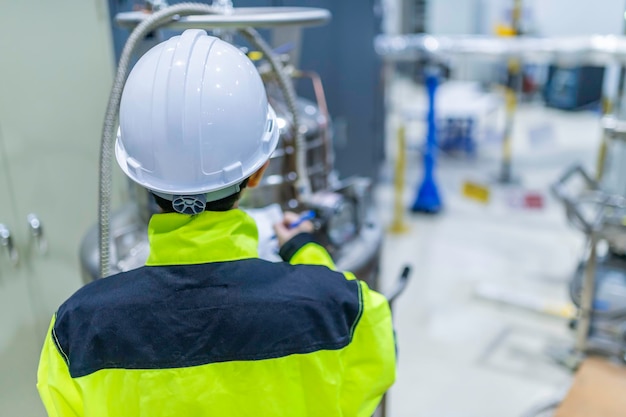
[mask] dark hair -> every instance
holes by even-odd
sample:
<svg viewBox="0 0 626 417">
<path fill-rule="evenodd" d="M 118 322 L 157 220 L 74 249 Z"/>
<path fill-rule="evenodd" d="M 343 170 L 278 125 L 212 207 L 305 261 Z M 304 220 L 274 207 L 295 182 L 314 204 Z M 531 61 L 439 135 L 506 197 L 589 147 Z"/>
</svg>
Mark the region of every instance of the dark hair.
<svg viewBox="0 0 626 417">
<path fill-rule="evenodd" d="M 239 199 L 242 191 L 247 186 L 249 178 L 246 178 L 240 185 L 240 191 L 219 200 L 207 202 L 205 206 L 205 211 L 226 211 L 231 210 Z M 161 209 L 163 213 L 176 213 L 172 206 L 172 202 L 156 195 L 152 194 L 153 197 L 156 203 Z"/>
</svg>

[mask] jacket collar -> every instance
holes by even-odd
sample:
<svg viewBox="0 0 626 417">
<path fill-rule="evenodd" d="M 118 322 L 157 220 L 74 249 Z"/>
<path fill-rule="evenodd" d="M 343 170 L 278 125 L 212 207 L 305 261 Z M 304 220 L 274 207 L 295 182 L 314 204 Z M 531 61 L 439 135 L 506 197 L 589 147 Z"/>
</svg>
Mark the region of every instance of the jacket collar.
<svg viewBox="0 0 626 417">
<path fill-rule="evenodd" d="M 193 216 L 175 213 L 159 214 L 153 215 L 148 225 L 148 236 L 150 244 L 150 253 L 146 266 L 202 264 L 200 263 L 231 261 L 258 257 L 258 231 L 254 220 L 244 212 L 238 209 L 234 209 L 223 212 L 206 212 Z"/>
</svg>

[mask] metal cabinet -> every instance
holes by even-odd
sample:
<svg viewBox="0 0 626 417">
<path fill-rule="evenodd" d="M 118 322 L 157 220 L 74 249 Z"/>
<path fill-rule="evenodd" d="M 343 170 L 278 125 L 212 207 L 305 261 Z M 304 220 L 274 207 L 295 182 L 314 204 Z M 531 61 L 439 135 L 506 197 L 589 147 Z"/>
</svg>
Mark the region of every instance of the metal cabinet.
<svg viewBox="0 0 626 417">
<path fill-rule="evenodd" d="M 78 252 L 80 238 L 97 217 L 98 152 L 100 133 L 114 68 L 107 4 L 106 0 L 66 0 L 59 2 L 37 0 L 29 2 L 3 2 L 0 18 L 0 106 L 1 145 L 0 150 L 0 222 L 9 228 L 15 249 L 20 258 L 18 266 L 11 265 L 6 254 L 0 253 L 0 410 L 2 416 L 44 416 L 35 388 L 35 374 L 41 348 L 51 316 L 61 303 L 81 286 Z"/>
<path fill-rule="evenodd" d="M 24 270 L 20 268 L 23 260 L 18 257 L 19 249 L 15 232 L 15 207 L 10 184 L 10 177 L 6 160 L 3 119 L 0 118 L 0 194 L 1 198 L 0 211 L 0 279 L 0 416 L 31 416 L 43 415 L 43 410 L 36 396 L 34 378 L 36 373 L 39 338 L 29 284 Z"/>
</svg>

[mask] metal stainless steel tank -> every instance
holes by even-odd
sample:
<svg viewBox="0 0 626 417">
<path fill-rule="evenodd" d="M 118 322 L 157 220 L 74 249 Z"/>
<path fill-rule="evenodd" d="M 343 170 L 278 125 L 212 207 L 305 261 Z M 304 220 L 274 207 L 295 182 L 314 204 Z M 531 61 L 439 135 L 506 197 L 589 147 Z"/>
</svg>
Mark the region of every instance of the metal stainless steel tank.
<svg viewBox="0 0 626 417">
<path fill-rule="evenodd" d="M 306 174 L 311 190 L 304 199 L 297 191 L 298 170 L 297 165 L 298 141 L 294 132 L 294 113 L 271 71 L 260 64 L 259 70 L 265 80 L 270 102 L 277 113 L 279 126 L 281 130 L 279 146 L 271 157 L 271 163 L 259 188 L 244 191 L 240 205 L 244 209 L 260 208 L 277 203 L 282 209 L 298 211 L 312 208 L 316 213 L 316 237 L 329 250 L 339 269 L 350 271 L 374 288 L 378 288 L 379 259 L 383 233 L 370 200 L 372 183 L 366 178 L 351 178 L 339 182 L 333 168 L 331 127 L 320 79 L 313 74 L 292 70 L 286 71 L 288 78 L 308 78 L 313 82 L 317 103 L 298 97 L 294 100 L 299 132 L 304 139 Z M 109 272 L 115 273 L 143 266 L 148 255 L 147 225 L 151 215 L 159 211 L 148 191 L 129 182 L 128 193 L 128 202 L 110 216 L 109 240 Z M 86 234 L 81 244 L 80 255 L 84 281 L 89 282 L 100 277 L 99 227 L 95 224 Z M 209 16 L 212 22 L 219 21 L 219 16 Z M 279 13 L 279 20 L 284 24 L 286 17 Z M 302 19 L 303 14 L 301 9 L 295 17 Z M 180 18 L 175 24 L 182 25 Z M 315 9 L 318 17 L 320 9 Z"/>
</svg>

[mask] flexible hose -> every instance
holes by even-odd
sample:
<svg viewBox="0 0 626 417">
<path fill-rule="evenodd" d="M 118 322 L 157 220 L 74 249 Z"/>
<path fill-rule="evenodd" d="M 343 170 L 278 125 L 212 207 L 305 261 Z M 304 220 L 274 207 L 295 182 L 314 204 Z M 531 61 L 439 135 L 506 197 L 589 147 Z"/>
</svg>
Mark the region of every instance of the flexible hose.
<svg viewBox="0 0 626 417">
<path fill-rule="evenodd" d="M 296 171 L 297 176 L 296 185 L 296 196 L 301 201 L 306 201 L 311 192 L 311 187 L 308 175 L 306 162 L 307 152 L 306 139 L 300 128 L 300 120 L 296 105 L 296 93 L 292 82 L 284 70 L 282 65 L 271 48 L 255 29 L 247 28 L 240 31 L 241 35 L 245 37 L 248 41 L 261 50 L 266 57 L 276 76 L 280 88 L 283 94 L 289 110 L 292 115 L 292 123 L 294 140 Z"/>
<path fill-rule="evenodd" d="M 99 208 L 100 273 L 102 278 L 110 274 L 110 217 L 112 186 L 112 167 L 113 145 L 116 132 L 121 95 L 127 78 L 131 59 L 137 46 L 148 34 L 164 24 L 168 23 L 176 16 L 180 16 L 196 14 L 214 14 L 218 12 L 214 7 L 205 4 L 195 3 L 181 3 L 166 8 L 154 13 L 140 23 L 131 33 L 125 45 L 120 58 L 116 75 L 114 80 L 106 110 L 102 134 L 100 154 Z"/>
<path fill-rule="evenodd" d="M 110 274 L 110 218 L 112 186 L 112 171 L 113 145 L 116 132 L 121 95 L 127 78 L 131 59 L 139 43 L 150 33 L 171 21 L 174 17 L 201 14 L 218 14 L 223 11 L 219 8 L 200 3 L 179 3 L 156 12 L 145 19 L 131 32 L 122 52 L 108 102 L 103 127 L 100 154 L 99 201 L 99 214 L 100 274 L 102 278 Z M 306 198 L 310 192 L 310 185 L 306 169 L 306 139 L 300 131 L 300 125 L 296 105 L 296 96 L 293 86 L 271 48 L 259 34 L 253 28 L 240 29 L 240 33 L 263 52 L 277 76 L 278 81 L 292 116 L 295 141 L 296 159 L 296 168 L 298 179 L 296 183 L 297 195 L 301 199 Z"/>
</svg>

